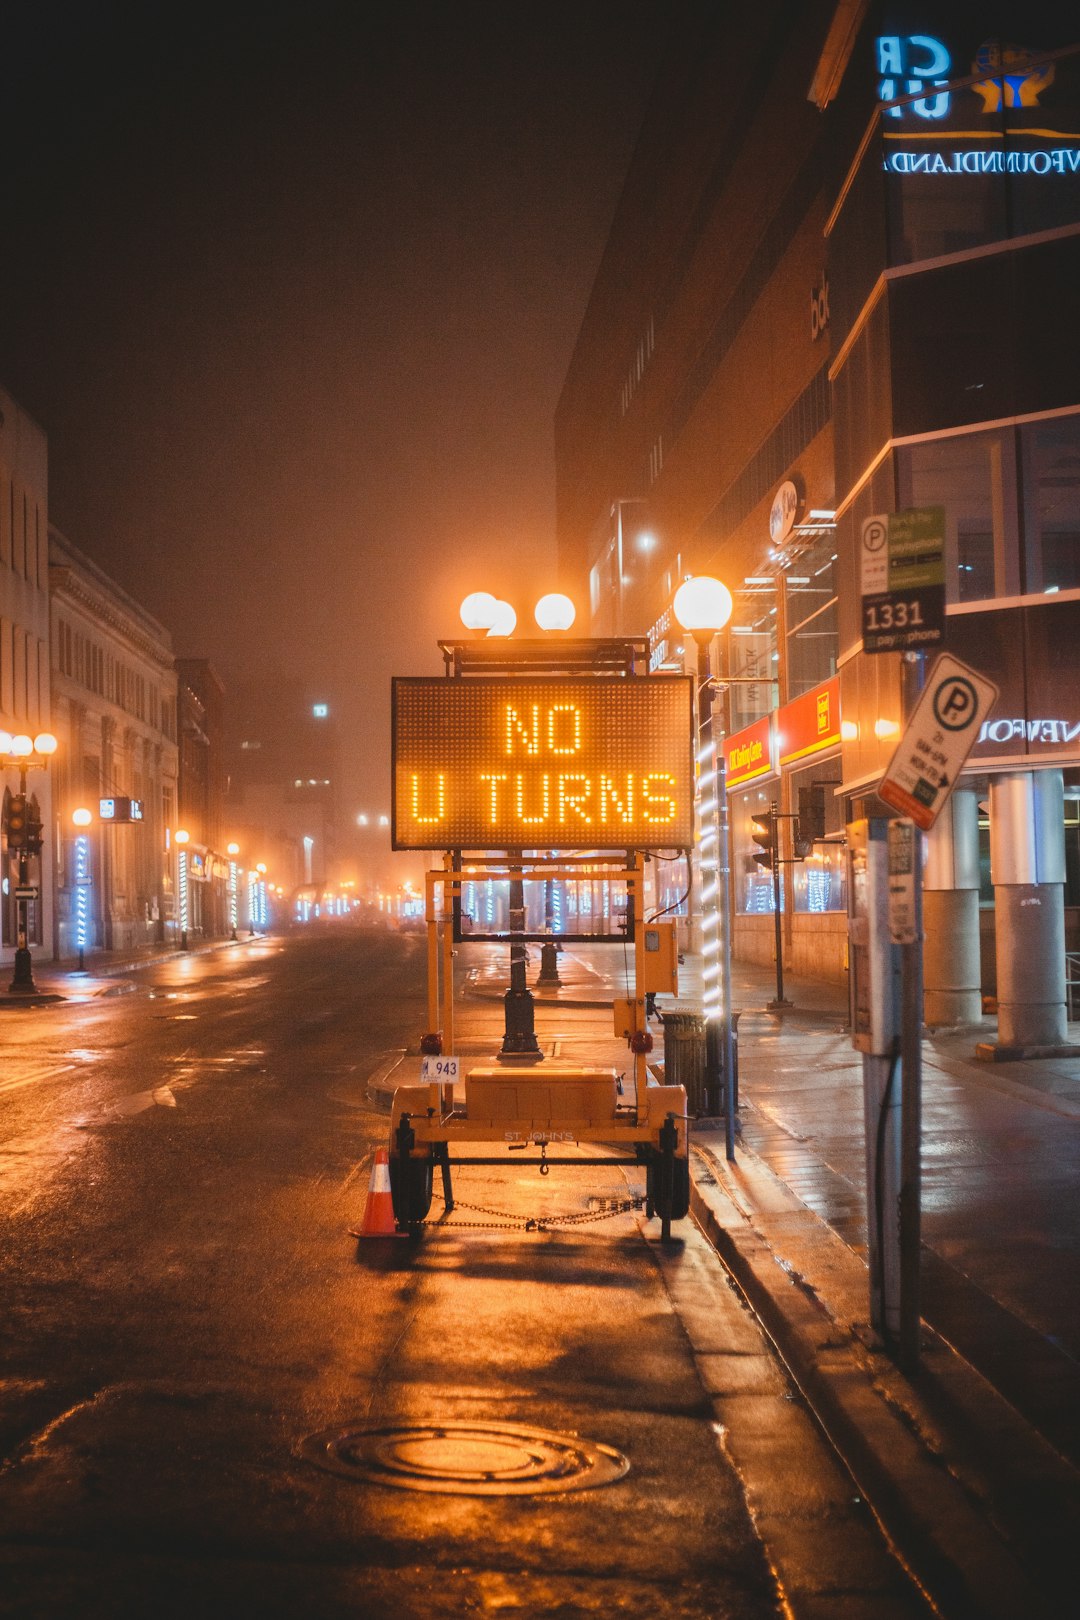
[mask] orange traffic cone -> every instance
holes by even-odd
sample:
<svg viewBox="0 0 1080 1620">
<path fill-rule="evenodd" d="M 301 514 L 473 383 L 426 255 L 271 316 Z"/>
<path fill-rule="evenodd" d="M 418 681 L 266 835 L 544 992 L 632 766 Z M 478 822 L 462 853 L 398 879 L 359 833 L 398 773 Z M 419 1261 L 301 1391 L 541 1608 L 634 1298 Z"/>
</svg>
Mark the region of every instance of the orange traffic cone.
<svg viewBox="0 0 1080 1620">
<path fill-rule="evenodd" d="M 398 1232 L 394 1215 L 390 1179 L 388 1150 L 383 1146 L 376 1150 L 364 1214 L 359 1228 L 354 1230 L 354 1235 L 359 1238 L 378 1236 L 407 1236 Z"/>
</svg>

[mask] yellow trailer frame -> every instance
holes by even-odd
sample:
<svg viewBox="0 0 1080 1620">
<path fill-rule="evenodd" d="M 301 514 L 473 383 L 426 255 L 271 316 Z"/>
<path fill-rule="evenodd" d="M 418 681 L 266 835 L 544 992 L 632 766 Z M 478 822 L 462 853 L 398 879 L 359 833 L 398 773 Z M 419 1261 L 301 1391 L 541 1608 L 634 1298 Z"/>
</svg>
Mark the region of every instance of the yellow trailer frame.
<svg viewBox="0 0 1080 1620">
<path fill-rule="evenodd" d="M 596 1163 L 596 1158 L 551 1156 L 550 1147 L 596 1142 L 608 1149 L 602 1163 L 628 1162 L 646 1166 L 646 1214 L 660 1216 L 662 1241 L 670 1237 L 670 1223 L 688 1214 L 689 1172 L 686 1093 L 683 1087 L 649 1085 L 646 998 L 650 985 L 644 917 L 644 860 L 639 853 L 623 856 L 480 858 L 457 864 L 448 854 L 441 869 L 426 873 L 429 1030 L 438 1033 L 442 1057 L 454 1056 L 453 902 L 467 881 L 576 879 L 600 873 L 626 884 L 633 915 L 634 994 L 614 1004 L 615 1031 L 627 1039 L 633 1063 L 633 1098 L 625 1097 L 622 1075 L 614 1068 L 586 1067 L 550 1062 L 479 1064 L 465 1074 L 463 1102 L 448 1081 L 433 1080 L 396 1089 L 389 1144 L 391 1185 L 397 1222 L 404 1230 L 418 1227 L 430 1209 L 435 1166 L 441 1169 L 446 1208 L 453 1208 L 452 1165 L 506 1163 L 505 1157 L 449 1156 L 464 1144 L 497 1144 L 517 1151 L 538 1145 L 541 1157 L 524 1161 L 547 1167 Z"/>
</svg>

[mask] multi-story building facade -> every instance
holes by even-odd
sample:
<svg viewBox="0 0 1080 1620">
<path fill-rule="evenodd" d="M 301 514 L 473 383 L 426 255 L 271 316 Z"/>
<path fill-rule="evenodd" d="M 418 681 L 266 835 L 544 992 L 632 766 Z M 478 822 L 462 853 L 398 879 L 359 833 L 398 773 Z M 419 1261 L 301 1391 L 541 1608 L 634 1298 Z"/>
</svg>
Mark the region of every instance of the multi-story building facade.
<svg viewBox="0 0 1080 1620">
<path fill-rule="evenodd" d="M 864 520 L 912 509 L 944 509 L 945 647 L 995 679 L 1001 691 L 952 802 L 928 841 L 926 1011 L 935 1022 L 967 1019 L 996 990 L 1003 1039 L 1052 1044 L 1065 1038 L 1065 938 L 1080 916 L 1080 715 L 1075 715 L 1080 655 L 1080 371 L 1073 309 L 1080 238 L 1080 53 L 1070 47 L 1080 31 L 1059 6 L 996 7 L 868 4 L 844 0 L 794 8 L 777 3 L 685 16 L 657 83 L 560 401 L 556 425 L 559 548 L 565 583 L 588 597 L 596 632 L 651 633 L 656 666 L 686 658 L 670 600 L 686 573 L 714 573 L 733 589 L 736 610 L 713 655 L 730 675 L 728 769 L 735 952 L 764 960 L 773 952 L 772 880 L 754 860 L 753 814 L 775 803 L 783 817 L 819 805 L 826 837 L 799 863 L 783 818 L 783 950 L 800 971 L 842 976 L 846 958 L 844 825 L 883 808 L 875 794 L 901 721 L 901 655 L 868 652 L 863 639 L 860 561 Z"/>
<path fill-rule="evenodd" d="M 32 737 L 50 728 L 48 531 L 47 503 L 48 469 L 46 435 L 9 394 L 0 387 L 0 730 Z M 9 807 L 21 788 L 19 771 L 0 769 L 0 963 L 11 964 L 17 942 L 19 865 L 17 853 L 8 847 Z M 28 886 L 37 892 L 24 904 L 29 947 L 51 955 L 53 944 L 53 891 L 51 866 L 44 850 L 29 857 Z M 47 836 L 53 817 L 51 771 L 34 768 L 27 775 L 27 798 L 32 817 L 40 822 Z"/>
<path fill-rule="evenodd" d="M 230 931 L 229 905 L 230 863 L 224 832 L 224 755 L 225 697 L 222 681 L 207 658 L 182 658 L 175 661 L 178 684 L 178 742 L 179 748 L 178 825 L 187 835 L 185 863 L 186 869 L 188 913 L 185 932 L 204 937 L 221 936 Z"/>
<path fill-rule="evenodd" d="M 76 837 L 88 839 L 90 856 L 85 947 L 121 951 L 173 938 L 175 931 L 175 860 L 171 836 L 177 824 L 177 684 L 170 633 L 54 527 L 49 532 L 53 729 L 58 739 L 54 776 L 57 954 L 62 958 L 75 955 L 80 945 L 75 930 L 77 876 Z M 71 820 L 75 809 L 90 810 L 93 820 L 81 834 Z"/>
</svg>

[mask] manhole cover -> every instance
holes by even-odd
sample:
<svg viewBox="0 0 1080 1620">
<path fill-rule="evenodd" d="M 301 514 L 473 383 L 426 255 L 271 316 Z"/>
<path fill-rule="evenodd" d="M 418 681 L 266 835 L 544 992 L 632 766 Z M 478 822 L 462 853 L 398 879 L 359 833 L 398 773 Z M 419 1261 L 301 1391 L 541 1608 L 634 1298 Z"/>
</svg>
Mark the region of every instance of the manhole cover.
<svg viewBox="0 0 1080 1620">
<path fill-rule="evenodd" d="M 499 1496 L 556 1493 L 611 1484 L 626 1475 L 629 1461 L 613 1448 L 573 1436 L 513 1423 L 461 1423 L 370 1425 L 326 1430 L 303 1441 L 301 1454 L 329 1472 L 403 1489 L 454 1494 Z"/>
</svg>

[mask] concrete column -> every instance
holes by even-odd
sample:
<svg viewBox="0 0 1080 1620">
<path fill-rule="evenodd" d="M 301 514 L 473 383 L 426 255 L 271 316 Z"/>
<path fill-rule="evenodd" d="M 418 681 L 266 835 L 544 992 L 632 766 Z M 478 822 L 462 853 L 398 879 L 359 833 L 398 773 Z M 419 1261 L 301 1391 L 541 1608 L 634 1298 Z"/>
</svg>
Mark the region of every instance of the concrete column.
<svg viewBox="0 0 1080 1620">
<path fill-rule="evenodd" d="M 927 837 L 923 886 L 924 956 L 924 1020 L 931 1027 L 979 1022 L 982 1011 L 979 920 L 978 797 L 972 789 L 961 786 L 956 790 Z"/>
<path fill-rule="evenodd" d="M 995 926 L 998 1002 L 998 1042 L 1001 1047 L 1057 1046 L 1067 1043 L 1065 989 L 1063 777 L 1059 769 L 998 774 L 990 778 L 991 870 L 995 893 Z"/>
</svg>

